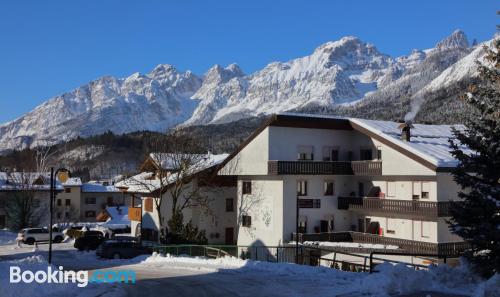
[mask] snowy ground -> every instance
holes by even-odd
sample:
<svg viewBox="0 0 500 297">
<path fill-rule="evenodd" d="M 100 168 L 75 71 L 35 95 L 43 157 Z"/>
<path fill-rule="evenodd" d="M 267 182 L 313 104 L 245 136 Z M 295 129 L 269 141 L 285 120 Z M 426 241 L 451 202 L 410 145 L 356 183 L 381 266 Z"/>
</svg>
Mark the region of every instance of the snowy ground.
<svg viewBox="0 0 500 297">
<path fill-rule="evenodd" d="M 0 245 L 2 245 L 14 243 L 17 236 L 17 234 L 9 231 L 5 229 L 0 229 Z"/>
<path fill-rule="evenodd" d="M 18 247 L 14 244 L 0 246 L 0 296 L 89 296 L 261 296 L 312 296 L 316 297 L 331 296 L 461 296 L 494 297 L 500 290 L 500 275 L 485 282 L 473 277 L 465 266 L 453 269 L 446 266 L 439 266 L 426 271 L 416 271 L 403 266 L 382 265 L 376 268 L 382 272 L 373 274 L 344 272 L 327 268 L 240 260 L 232 258 L 214 259 L 163 256 L 157 254 L 139 257 L 129 260 L 105 260 L 97 259 L 94 253 L 78 252 L 72 248 L 72 242 L 54 245 L 54 265 L 62 265 L 66 269 L 95 271 L 96 269 L 133 270 L 137 273 L 137 282 L 133 284 L 91 284 L 84 288 L 79 288 L 74 284 L 40 284 L 9 284 L 9 266 L 15 265 L 34 270 L 47 270 L 47 245 L 40 245 L 38 250 L 33 252 L 33 246 L 24 246 Z"/>
</svg>

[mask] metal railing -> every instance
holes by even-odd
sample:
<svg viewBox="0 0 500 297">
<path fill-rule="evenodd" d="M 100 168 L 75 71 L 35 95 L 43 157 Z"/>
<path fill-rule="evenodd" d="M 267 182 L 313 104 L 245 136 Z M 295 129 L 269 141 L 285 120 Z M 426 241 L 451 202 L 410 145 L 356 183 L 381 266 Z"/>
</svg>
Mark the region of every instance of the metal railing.
<svg viewBox="0 0 500 297">
<path fill-rule="evenodd" d="M 310 175 L 349 175 L 372 176 L 377 176 L 382 175 L 382 161 L 282 161 L 272 160 L 268 162 L 268 175 L 293 175 L 297 174 Z"/>
<path fill-rule="evenodd" d="M 273 246 L 249 246 L 227 245 L 158 245 L 149 241 L 149 246 L 156 252 L 178 256 L 201 256 L 213 258 L 218 258 L 228 256 L 245 259 L 281 263 L 293 263 L 301 265 L 322 266 L 343 270 L 362 272 L 367 272 L 371 270 L 373 265 L 384 262 L 399 263 L 418 269 L 427 267 L 426 266 L 417 264 L 371 256 L 339 251 L 334 251 L 322 248 L 300 245 L 299 250 L 299 258 L 295 257 L 296 250 L 295 245 Z M 356 263 L 343 259 L 339 259 L 339 256 L 347 256 L 352 259 L 358 259 Z M 298 258 L 298 263 L 295 262 Z"/>
<path fill-rule="evenodd" d="M 395 216 L 403 214 L 423 218 L 430 218 L 445 217 L 450 215 L 449 211 L 450 205 L 454 202 L 441 202 L 421 201 L 407 200 L 383 199 L 376 197 L 338 197 L 338 209 L 349 210 L 367 210 L 373 213 L 390 214 Z"/>
<path fill-rule="evenodd" d="M 466 250 L 471 247 L 465 242 L 457 242 L 435 243 L 388 237 L 365 233 L 349 231 L 350 232 L 322 233 L 307 233 L 292 234 L 292 240 L 294 240 L 298 237 L 299 242 L 312 241 L 341 242 L 349 242 L 397 246 L 398 249 L 389 250 L 389 252 L 401 253 L 427 254 L 431 254 L 437 257 L 458 257 Z M 332 247 L 336 250 L 348 252 L 368 252 L 375 251 L 384 253 L 384 249 L 367 249 L 348 247 Z"/>
</svg>

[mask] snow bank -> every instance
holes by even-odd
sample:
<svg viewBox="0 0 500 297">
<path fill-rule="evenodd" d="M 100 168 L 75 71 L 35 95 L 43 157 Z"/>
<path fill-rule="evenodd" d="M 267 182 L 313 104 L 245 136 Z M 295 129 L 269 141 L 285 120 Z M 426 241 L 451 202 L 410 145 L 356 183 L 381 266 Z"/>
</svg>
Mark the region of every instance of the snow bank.
<svg viewBox="0 0 500 297">
<path fill-rule="evenodd" d="M 167 254 L 166 256 L 155 253 L 140 263 L 155 269 L 182 269 L 195 270 L 209 273 L 224 272 L 249 274 L 256 273 L 264 273 L 286 275 L 292 278 L 297 277 L 317 280 L 323 285 L 331 286 L 334 293 L 337 285 L 348 282 L 352 283 L 353 293 L 360 293 L 372 296 L 391 296 L 426 291 L 438 292 L 446 294 L 455 294 L 479 297 L 492 297 L 500 291 L 500 274 L 486 281 L 479 278 L 472 273 L 469 266 L 464 263 L 454 269 L 446 265 L 432 266 L 427 270 L 416 270 L 401 264 L 396 265 L 385 263 L 377 266 L 378 274 L 347 272 L 324 267 L 316 267 L 286 263 L 272 263 L 238 259 L 233 257 L 228 257 L 216 259 L 211 259 L 200 257 L 175 257 Z"/>
<path fill-rule="evenodd" d="M 17 236 L 17 234 L 8 230 L 4 229 L 2 230 L 0 230 L 0 245 L 14 243 Z"/>
</svg>

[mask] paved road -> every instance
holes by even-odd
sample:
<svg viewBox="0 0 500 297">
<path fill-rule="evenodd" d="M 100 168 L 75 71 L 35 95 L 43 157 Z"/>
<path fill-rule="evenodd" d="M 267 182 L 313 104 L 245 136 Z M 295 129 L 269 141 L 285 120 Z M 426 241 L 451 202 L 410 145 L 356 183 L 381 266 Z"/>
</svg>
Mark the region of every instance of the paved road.
<svg viewBox="0 0 500 297">
<path fill-rule="evenodd" d="M 181 297 L 195 296 L 206 297 L 239 296 L 243 297 L 272 296 L 282 297 L 299 296 L 319 296 L 366 297 L 358 292 L 352 279 L 347 278 L 343 280 L 336 279 L 334 285 L 331 280 L 322 278 L 318 280 L 306 275 L 298 275 L 292 276 L 285 273 L 253 273 L 231 269 L 214 271 L 171 268 L 155 268 L 154 264 L 150 265 L 139 264 L 140 260 L 135 261 L 123 260 L 97 260 L 94 253 L 80 253 L 74 250 L 71 243 L 54 244 L 53 263 L 69 270 L 89 270 L 91 273 L 97 269 L 103 270 L 135 270 L 138 281 L 134 284 L 102 284 L 110 288 L 106 291 L 111 296 L 137 296 L 166 297 L 170 296 Z M 48 250 L 48 245 L 40 245 L 38 251 L 33 252 L 33 246 L 24 246 L 20 248 L 13 245 L 0 247 L 0 260 L 8 260 L 24 258 L 31 255 L 39 254 L 47 258 Z M 400 297 L 462 297 L 464 296 L 439 294 L 431 292 L 420 292 Z M 107 293 L 101 293 L 97 296 L 105 297 Z"/>
</svg>

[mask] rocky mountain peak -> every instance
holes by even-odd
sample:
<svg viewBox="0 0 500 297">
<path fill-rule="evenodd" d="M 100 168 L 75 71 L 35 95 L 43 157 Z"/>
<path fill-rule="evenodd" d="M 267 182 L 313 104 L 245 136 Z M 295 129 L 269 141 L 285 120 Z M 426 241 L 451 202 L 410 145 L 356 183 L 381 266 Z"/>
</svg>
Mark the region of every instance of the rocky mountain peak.
<svg viewBox="0 0 500 297">
<path fill-rule="evenodd" d="M 469 47 L 469 43 L 466 34 L 461 30 L 455 30 L 451 35 L 445 38 L 436 44 L 435 50 L 440 50 L 440 51 L 444 50 L 455 49 L 465 49 Z"/>
</svg>

